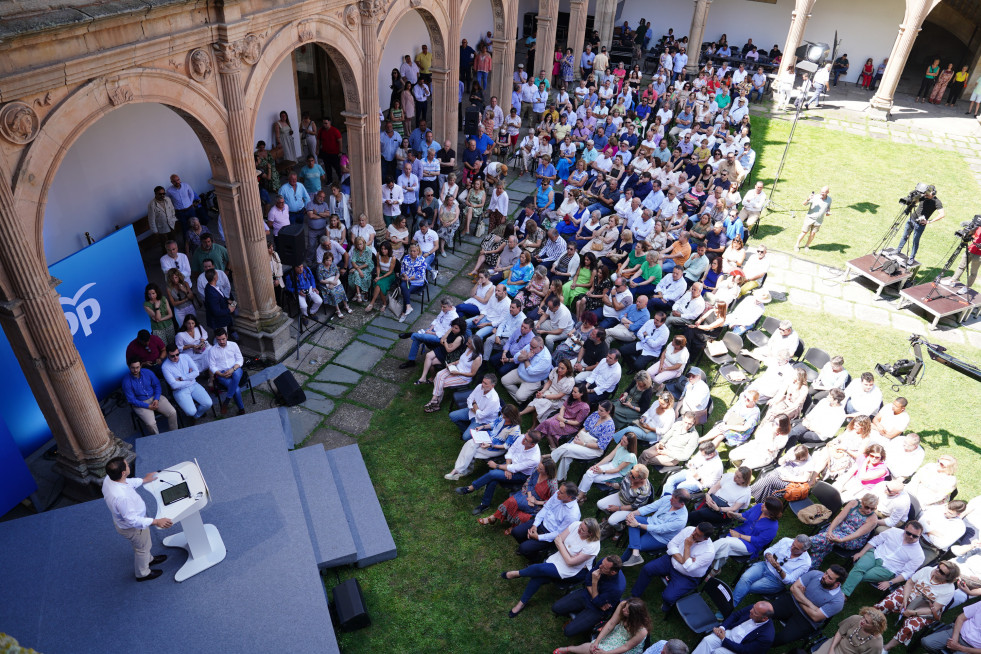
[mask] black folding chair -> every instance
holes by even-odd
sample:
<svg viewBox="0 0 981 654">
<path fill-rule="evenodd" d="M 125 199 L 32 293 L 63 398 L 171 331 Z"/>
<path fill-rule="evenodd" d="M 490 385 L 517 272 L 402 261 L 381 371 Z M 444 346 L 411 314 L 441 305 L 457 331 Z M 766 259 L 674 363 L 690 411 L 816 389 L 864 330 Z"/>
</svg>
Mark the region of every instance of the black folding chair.
<svg viewBox="0 0 981 654">
<path fill-rule="evenodd" d="M 832 485 L 819 480 L 811 490 L 811 496 L 815 498 L 816 502 L 809 497 L 802 500 L 792 501 L 788 503 L 795 516 L 798 516 L 799 512 L 805 508 L 814 504 L 821 504 L 830 510 L 831 516 L 828 521 L 819 525 L 812 525 L 815 534 L 819 529 L 832 520 L 840 511 L 843 503 L 839 493 Z"/>
<path fill-rule="evenodd" d="M 766 345 L 772 335 L 778 331 L 781 320 L 777 318 L 767 316 L 764 319 L 761 328 L 750 331 L 746 333 L 746 340 L 750 342 L 754 347 L 762 347 Z"/>
<path fill-rule="evenodd" d="M 694 593 L 680 598 L 675 606 L 681 618 L 689 629 L 699 635 L 708 633 L 721 623 L 716 616 L 716 612 L 721 613 L 725 619 L 734 611 L 732 590 L 727 584 L 717 578 L 708 579 L 700 593 Z"/>
</svg>

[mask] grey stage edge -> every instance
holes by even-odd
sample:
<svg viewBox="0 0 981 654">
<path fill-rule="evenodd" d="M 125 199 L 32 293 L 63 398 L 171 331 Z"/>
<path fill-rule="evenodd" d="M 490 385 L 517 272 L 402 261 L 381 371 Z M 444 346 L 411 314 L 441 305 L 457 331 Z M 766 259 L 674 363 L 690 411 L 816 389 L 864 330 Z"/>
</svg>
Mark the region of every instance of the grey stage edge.
<svg viewBox="0 0 981 654">
<path fill-rule="evenodd" d="M 395 558 L 397 553 L 395 543 L 386 521 L 360 451 L 357 445 L 349 445 L 344 447 L 328 450 L 327 455 L 341 499 L 341 504 L 347 517 L 358 552 L 357 562 L 359 568 Z"/>
<path fill-rule="evenodd" d="M 301 500 L 318 566 L 322 569 L 354 563 L 358 560 L 358 552 L 347 519 L 326 453 L 321 444 L 311 446 L 292 451 L 289 455 L 297 477 Z"/>
</svg>

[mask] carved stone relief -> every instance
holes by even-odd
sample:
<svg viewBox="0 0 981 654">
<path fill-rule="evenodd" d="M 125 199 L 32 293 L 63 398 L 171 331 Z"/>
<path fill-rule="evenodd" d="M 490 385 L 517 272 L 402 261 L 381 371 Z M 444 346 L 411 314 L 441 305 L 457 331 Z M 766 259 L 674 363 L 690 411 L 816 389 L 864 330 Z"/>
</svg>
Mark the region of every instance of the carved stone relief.
<svg viewBox="0 0 981 654">
<path fill-rule="evenodd" d="M 210 80 L 213 73 L 214 68 L 211 57 L 205 49 L 198 48 L 191 51 L 188 56 L 187 66 L 188 75 L 194 80 L 201 83 L 205 83 Z"/>
<path fill-rule="evenodd" d="M 251 66 L 255 65 L 260 58 L 262 47 L 259 37 L 254 34 L 248 34 L 242 41 L 240 49 L 241 58 L 244 63 Z"/>
<path fill-rule="evenodd" d="M 40 120 L 33 108 L 23 102 L 16 101 L 5 105 L 0 111 L 0 135 L 14 144 L 22 145 L 31 142 L 38 135 L 40 127 Z"/>
</svg>

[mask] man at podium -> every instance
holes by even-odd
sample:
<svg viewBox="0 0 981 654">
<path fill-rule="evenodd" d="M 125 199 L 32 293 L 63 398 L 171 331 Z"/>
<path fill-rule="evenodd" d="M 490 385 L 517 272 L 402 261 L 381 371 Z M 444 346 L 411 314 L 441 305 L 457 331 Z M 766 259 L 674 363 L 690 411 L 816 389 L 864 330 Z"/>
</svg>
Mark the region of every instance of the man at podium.
<svg viewBox="0 0 981 654">
<path fill-rule="evenodd" d="M 156 473 L 150 473 L 141 479 L 129 478 L 130 467 L 123 457 L 115 457 L 106 463 L 106 475 L 101 489 L 112 516 L 116 530 L 129 541 L 134 550 L 135 573 L 137 582 L 147 581 L 161 576 L 162 570 L 149 568 L 153 565 L 159 565 L 167 559 L 166 555 L 151 556 L 152 541 L 149 528 L 151 525 L 166 529 L 174 525 L 170 519 L 164 518 L 152 519 L 147 517 L 145 502 L 136 489 L 156 478 Z"/>
</svg>

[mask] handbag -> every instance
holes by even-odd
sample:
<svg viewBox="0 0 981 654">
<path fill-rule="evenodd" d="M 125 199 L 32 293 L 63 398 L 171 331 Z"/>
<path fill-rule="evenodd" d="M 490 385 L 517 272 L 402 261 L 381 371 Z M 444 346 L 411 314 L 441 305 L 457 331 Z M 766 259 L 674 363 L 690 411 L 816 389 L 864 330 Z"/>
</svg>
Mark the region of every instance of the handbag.
<svg viewBox="0 0 981 654">
<path fill-rule="evenodd" d="M 401 294 L 401 290 L 399 286 L 394 286 L 389 289 L 388 298 L 388 309 L 398 318 L 402 316 L 403 308 Z"/>
<path fill-rule="evenodd" d="M 797 513 L 798 520 L 804 524 L 811 525 L 820 525 L 829 519 L 832 514 L 828 508 L 821 504 L 814 504 L 803 509 Z"/>
<path fill-rule="evenodd" d="M 809 496 L 812 487 L 806 482 L 789 482 L 782 491 L 778 491 L 774 494 L 782 498 L 787 501 L 797 501 L 805 499 Z"/>
</svg>

